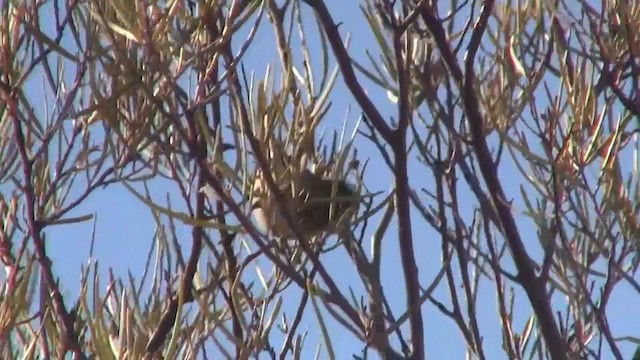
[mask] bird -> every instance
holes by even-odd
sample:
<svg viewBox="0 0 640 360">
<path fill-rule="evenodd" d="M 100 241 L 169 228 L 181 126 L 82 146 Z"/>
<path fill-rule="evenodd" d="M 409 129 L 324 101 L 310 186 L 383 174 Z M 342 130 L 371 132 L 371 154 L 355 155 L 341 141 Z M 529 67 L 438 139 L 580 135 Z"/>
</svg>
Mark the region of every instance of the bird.
<svg viewBox="0 0 640 360">
<path fill-rule="evenodd" d="M 307 169 L 303 169 L 298 176 L 292 176 L 291 182 L 282 179 L 279 189 L 284 199 L 284 207 L 292 217 L 299 230 L 309 238 L 324 233 L 333 233 L 338 231 L 349 217 L 354 215 L 357 208 L 358 201 L 356 192 L 353 186 L 345 181 L 329 179 L 314 173 Z M 291 240 L 296 238 L 286 221 L 278 210 L 275 198 L 262 178 L 261 173 L 258 171 L 254 185 L 254 198 L 252 204 L 252 215 L 258 226 L 270 235 L 287 240 Z"/>
</svg>

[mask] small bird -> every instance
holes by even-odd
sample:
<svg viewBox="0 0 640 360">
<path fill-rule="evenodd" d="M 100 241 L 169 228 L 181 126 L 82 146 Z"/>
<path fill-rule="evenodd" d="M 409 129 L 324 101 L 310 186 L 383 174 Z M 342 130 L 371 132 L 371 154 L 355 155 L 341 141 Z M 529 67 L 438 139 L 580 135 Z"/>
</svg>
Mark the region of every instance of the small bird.
<svg viewBox="0 0 640 360">
<path fill-rule="evenodd" d="M 295 181 L 289 181 L 279 186 L 279 190 L 284 197 L 286 209 L 297 223 L 299 229 L 309 238 L 325 232 L 336 232 L 347 219 L 354 214 L 357 207 L 357 197 L 352 186 L 343 181 L 334 181 L 330 179 L 326 179 L 304 168 Z M 252 214 L 259 227 L 273 236 L 287 240 L 296 238 L 285 220 L 278 211 L 275 198 L 261 178 L 257 176 L 254 185 L 254 199 L 252 209 Z"/>
</svg>

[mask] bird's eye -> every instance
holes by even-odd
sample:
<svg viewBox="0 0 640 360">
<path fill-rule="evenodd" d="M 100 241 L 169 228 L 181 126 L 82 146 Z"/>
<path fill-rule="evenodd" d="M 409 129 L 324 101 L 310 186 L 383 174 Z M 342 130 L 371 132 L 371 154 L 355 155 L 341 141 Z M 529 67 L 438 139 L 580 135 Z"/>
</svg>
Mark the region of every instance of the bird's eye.
<svg viewBox="0 0 640 360">
<path fill-rule="evenodd" d="M 260 199 L 256 198 L 255 198 L 252 200 L 251 211 L 258 209 L 260 209 L 262 207 L 261 204 Z"/>
</svg>

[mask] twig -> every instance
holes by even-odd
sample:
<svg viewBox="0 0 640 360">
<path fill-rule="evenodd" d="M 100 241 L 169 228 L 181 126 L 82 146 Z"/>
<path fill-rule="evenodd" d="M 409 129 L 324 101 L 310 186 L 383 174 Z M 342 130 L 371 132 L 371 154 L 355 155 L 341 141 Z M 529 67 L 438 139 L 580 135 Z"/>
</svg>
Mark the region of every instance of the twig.
<svg viewBox="0 0 640 360">
<path fill-rule="evenodd" d="M 333 20 L 324 2 L 320 0 L 305 0 L 305 2 L 317 12 L 335 56 L 343 77 L 345 84 L 353 95 L 367 117 L 372 123 L 383 139 L 387 142 L 391 142 L 394 136 L 392 130 L 386 122 L 373 103 L 366 94 L 359 82 L 355 74 L 350 57 L 341 39 L 337 26 Z"/>
<path fill-rule="evenodd" d="M 49 290 L 50 296 L 53 302 L 53 309 L 58 318 L 59 325 L 61 326 L 61 330 L 62 342 L 59 344 L 61 353 L 72 352 L 74 358 L 84 358 L 74 327 L 74 320 L 65 307 L 64 300 L 55 280 L 51 266 L 51 262 L 46 254 L 44 237 L 41 232 L 45 224 L 37 218 L 36 209 L 37 200 L 32 183 L 33 160 L 28 157 L 25 138 L 20 121 L 16 113 L 15 102 L 9 100 L 8 105 L 9 112 L 13 120 L 14 134 L 14 140 L 16 143 L 22 164 L 23 175 L 25 183 L 23 191 L 26 199 L 28 231 L 33 240 L 36 257 L 41 267 L 41 274 L 44 281 L 44 285 Z"/>
<path fill-rule="evenodd" d="M 394 50 L 396 58 L 396 66 L 398 74 L 399 92 L 398 112 L 399 116 L 398 128 L 394 132 L 394 136 L 389 142 L 393 149 L 395 160 L 394 168 L 396 193 L 395 199 L 398 219 L 398 239 L 407 295 L 407 307 L 412 310 L 410 316 L 410 324 L 413 349 L 411 354 L 414 359 L 425 359 L 424 336 L 424 328 L 421 309 L 418 269 L 415 257 L 410 212 L 410 194 L 407 163 L 407 132 L 412 116 L 409 87 L 410 86 L 411 66 L 407 64 L 403 56 L 403 52 L 408 58 L 412 52 L 410 46 L 410 41 L 402 41 L 402 32 L 395 30 L 394 35 Z"/>
<path fill-rule="evenodd" d="M 512 252 L 519 278 L 528 296 L 538 320 L 549 351 L 553 359 L 567 359 L 567 348 L 558 328 L 546 292 L 545 285 L 537 278 L 533 264 L 522 241 L 497 174 L 497 170 L 494 164 L 483 133 L 483 127 L 484 119 L 480 110 L 480 104 L 475 92 L 475 82 L 474 65 L 475 57 L 494 5 L 494 0 L 486 0 L 479 19 L 474 28 L 469 45 L 465 63 L 465 76 L 452 52 L 441 24 L 433 13 L 431 8 L 425 6 L 422 10 L 423 19 L 432 34 L 444 60 L 462 92 L 465 113 L 473 135 L 472 142 L 475 149 L 481 172 L 486 183 L 507 241 Z"/>
</svg>

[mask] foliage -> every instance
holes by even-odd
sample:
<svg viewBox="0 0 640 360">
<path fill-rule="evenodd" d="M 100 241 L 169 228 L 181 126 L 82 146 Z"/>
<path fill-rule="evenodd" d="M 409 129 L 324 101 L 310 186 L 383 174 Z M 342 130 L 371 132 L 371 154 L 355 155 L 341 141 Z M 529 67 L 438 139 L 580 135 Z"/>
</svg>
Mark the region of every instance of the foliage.
<svg viewBox="0 0 640 360">
<path fill-rule="evenodd" d="M 638 134 L 640 103 L 640 4 L 616 0 L 596 5 L 583 0 L 508 2 L 485 1 L 367 0 L 360 5 L 360 19 L 341 18 L 343 3 L 318 0 L 208 1 L 3 1 L 0 22 L 0 256 L 5 270 L 0 293 L 0 353 L 2 358 L 127 358 L 274 358 L 367 358 L 372 352 L 389 359 L 423 359 L 444 337 L 437 329 L 453 325 L 461 336 L 458 348 L 475 358 L 626 358 L 638 353 L 639 334 L 619 325 L 633 310 L 612 311 L 612 304 L 636 303 L 639 295 L 638 266 L 639 217 Z M 105 206 L 90 201 L 96 193 L 126 190 L 126 201 L 144 203 L 156 227 L 142 273 L 100 268 L 101 253 L 92 251 L 72 294 L 63 290 L 76 280 L 56 275 L 55 264 L 66 259 L 50 257 L 52 247 L 62 246 L 54 229 L 93 226 L 92 244 L 107 241 L 110 233 L 96 222 Z M 312 170 L 330 199 L 342 198 L 341 205 L 305 208 L 304 216 L 327 215 L 341 224 L 322 234 L 311 230 L 287 201 L 296 188 L 315 182 Z M 290 239 L 275 239 L 251 221 L 251 206 L 259 196 L 266 197 Z M 348 26 L 359 28 L 352 38 L 357 43 L 367 36 L 377 44 L 362 56 L 349 46 Z M 265 72 L 251 66 L 267 47 L 278 53 Z M 334 107 L 347 101 L 359 108 L 355 114 Z M 361 350 L 357 355 L 339 344 L 346 340 Z M 304 202 L 317 201 L 309 187 Z"/>
</svg>

